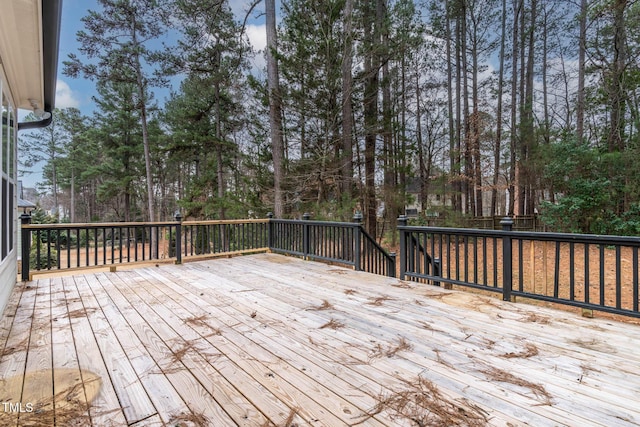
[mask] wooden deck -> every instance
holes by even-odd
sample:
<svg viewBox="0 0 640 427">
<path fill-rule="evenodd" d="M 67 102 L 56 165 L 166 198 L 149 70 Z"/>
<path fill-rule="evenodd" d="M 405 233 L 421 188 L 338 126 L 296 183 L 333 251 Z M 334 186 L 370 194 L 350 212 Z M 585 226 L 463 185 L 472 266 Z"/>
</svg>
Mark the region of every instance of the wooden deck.
<svg viewBox="0 0 640 427">
<path fill-rule="evenodd" d="M 0 323 L 0 425 L 187 426 L 430 426 L 435 425 L 628 426 L 640 424 L 640 326 L 603 319 L 585 319 L 570 313 L 522 304 L 505 303 L 489 297 L 431 287 L 272 254 L 257 255 L 120 271 L 41 279 L 18 285 Z"/>
</svg>

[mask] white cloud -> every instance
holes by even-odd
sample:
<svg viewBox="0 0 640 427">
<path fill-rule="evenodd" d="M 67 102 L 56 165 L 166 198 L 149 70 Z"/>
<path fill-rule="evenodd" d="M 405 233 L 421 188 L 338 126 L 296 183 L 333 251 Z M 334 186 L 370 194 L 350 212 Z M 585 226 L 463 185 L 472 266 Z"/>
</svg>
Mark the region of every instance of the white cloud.
<svg viewBox="0 0 640 427">
<path fill-rule="evenodd" d="M 74 92 L 67 83 L 61 80 L 57 80 L 56 87 L 56 97 L 55 102 L 56 108 L 60 108 L 60 109 L 73 107 L 78 108 L 80 105 L 80 100 L 76 96 Z"/>
<path fill-rule="evenodd" d="M 251 44 L 255 50 L 262 51 L 266 46 L 266 28 L 264 24 L 257 25 L 253 24 L 248 24 L 246 28 L 246 33 L 248 37 Z"/>
<path fill-rule="evenodd" d="M 248 24 L 245 28 L 248 39 L 256 53 L 253 62 L 253 69 L 258 71 L 263 69 L 266 65 L 266 60 L 264 55 L 264 51 L 266 46 L 266 26 L 263 24 L 258 25 L 252 24 Z"/>
</svg>

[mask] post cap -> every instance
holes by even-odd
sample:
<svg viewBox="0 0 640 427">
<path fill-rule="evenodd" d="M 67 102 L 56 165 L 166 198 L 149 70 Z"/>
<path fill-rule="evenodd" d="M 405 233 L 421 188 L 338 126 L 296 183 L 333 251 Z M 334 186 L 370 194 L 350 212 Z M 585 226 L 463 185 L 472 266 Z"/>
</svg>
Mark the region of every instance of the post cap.
<svg viewBox="0 0 640 427">
<path fill-rule="evenodd" d="M 513 225 L 514 223 L 513 219 L 511 217 L 505 216 L 505 218 L 504 216 L 500 222 L 501 225 Z"/>
</svg>

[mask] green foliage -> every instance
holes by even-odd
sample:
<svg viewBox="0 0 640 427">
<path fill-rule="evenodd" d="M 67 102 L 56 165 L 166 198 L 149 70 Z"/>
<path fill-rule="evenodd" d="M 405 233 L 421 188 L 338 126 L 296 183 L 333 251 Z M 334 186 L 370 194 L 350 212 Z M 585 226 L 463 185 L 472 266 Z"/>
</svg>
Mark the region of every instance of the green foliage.
<svg viewBox="0 0 640 427">
<path fill-rule="evenodd" d="M 589 179 L 581 178 L 572 178 L 565 186 L 566 192 L 557 203 L 553 204 L 543 200 L 541 208 L 541 220 L 552 229 L 557 231 L 578 233 L 583 232 L 597 233 L 603 231 L 603 223 L 609 219 L 611 213 L 608 209 L 610 202 L 610 194 L 608 190 L 610 183 L 606 178 Z"/>
<path fill-rule="evenodd" d="M 35 243 L 31 245 L 30 255 L 30 259 L 29 261 L 31 270 L 41 270 L 55 268 L 57 267 L 58 257 L 58 252 L 55 244 L 50 244 L 48 250 L 46 244 L 40 244 L 40 254 L 38 258 L 38 247 Z"/>
<path fill-rule="evenodd" d="M 58 220 L 55 216 L 49 215 L 39 206 L 31 213 L 31 224 L 54 224 L 58 222 Z"/>
<path fill-rule="evenodd" d="M 634 159 L 630 150 L 626 153 L 615 152 L 611 153 L 602 153 L 597 149 L 577 143 L 573 140 L 566 140 L 560 143 L 549 145 L 543 155 L 545 164 L 544 178 L 550 182 L 557 195 L 556 203 L 542 201 L 540 219 L 553 230 L 564 232 L 605 234 L 640 235 L 640 214 L 638 202 L 638 174 L 633 166 Z"/>
</svg>

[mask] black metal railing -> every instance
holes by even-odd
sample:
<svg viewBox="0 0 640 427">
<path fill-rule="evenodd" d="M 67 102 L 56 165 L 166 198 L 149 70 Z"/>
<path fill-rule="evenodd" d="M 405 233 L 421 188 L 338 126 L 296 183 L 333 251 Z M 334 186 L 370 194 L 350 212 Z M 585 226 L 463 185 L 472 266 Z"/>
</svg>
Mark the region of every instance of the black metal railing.
<svg viewBox="0 0 640 427">
<path fill-rule="evenodd" d="M 407 226 L 406 218 L 400 217 L 398 225 L 400 236 L 400 277 L 434 284 L 457 285 L 501 293 L 504 300 L 510 300 L 516 296 L 630 316 L 639 317 L 638 252 L 640 245 L 640 237 L 625 237 L 512 231 L 512 220 L 506 217 L 502 222 L 503 230 L 485 230 Z"/>
<path fill-rule="evenodd" d="M 358 271 L 364 271 L 380 275 L 395 277 L 396 271 L 396 263 L 395 254 L 386 252 L 363 228 L 361 223 L 362 217 L 357 214 L 354 218 L 354 222 L 339 222 L 311 221 L 309 214 L 303 214 L 303 220 L 270 219 L 269 247 L 273 252 L 295 255 L 309 259 L 336 263 L 351 266 Z"/>
<path fill-rule="evenodd" d="M 70 269 L 159 260 L 171 257 L 169 242 L 174 241 L 179 224 L 171 222 L 145 223 L 55 224 L 29 224 L 30 216 L 22 215 L 22 250 L 21 271 L 23 280 L 28 280 L 30 271 Z"/>
<path fill-rule="evenodd" d="M 307 213 L 303 221 L 297 220 L 261 219 L 213 221 L 183 221 L 178 214 L 174 222 L 140 223 L 41 224 L 31 224 L 29 215 L 22 216 L 22 252 L 21 275 L 23 280 L 30 280 L 31 272 L 113 266 L 130 263 L 170 260 L 180 264 L 184 258 L 193 259 L 223 255 L 233 255 L 269 251 L 299 256 L 310 259 L 338 263 L 376 274 L 395 276 L 395 255 L 386 253 L 363 229 L 360 218 L 356 217 L 354 223 L 310 221 Z"/>
</svg>

